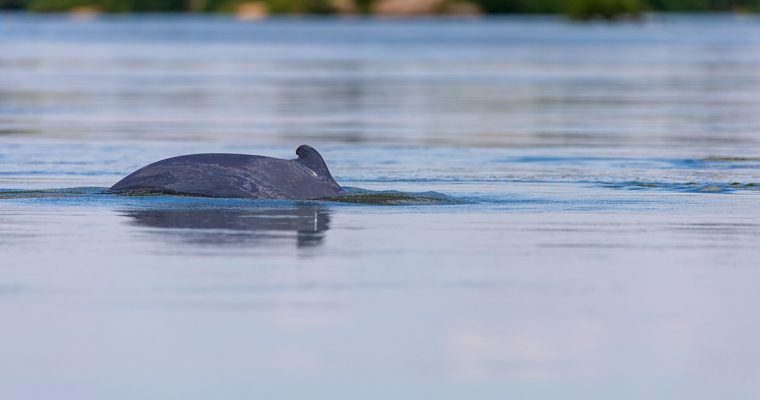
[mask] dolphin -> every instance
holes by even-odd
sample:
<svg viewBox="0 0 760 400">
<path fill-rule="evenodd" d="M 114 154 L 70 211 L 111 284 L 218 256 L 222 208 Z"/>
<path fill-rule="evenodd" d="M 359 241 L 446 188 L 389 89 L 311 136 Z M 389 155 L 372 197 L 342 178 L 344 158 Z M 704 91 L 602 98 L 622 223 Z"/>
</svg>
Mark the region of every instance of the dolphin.
<svg viewBox="0 0 760 400">
<path fill-rule="evenodd" d="M 132 173 L 108 189 L 106 193 L 135 195 L 156 194 L 171 194 L 195 196 L 229 198 L 274 199 L 308 200 L 345 195 L 344 190 L 332 177 L 321 155 L 312 146 L 302 145 L 296 149 L 297 159 L 288 160 L 256 155 L 216 153 L 185 155 L 166 159 L 150 164 Z"/>
</svg>

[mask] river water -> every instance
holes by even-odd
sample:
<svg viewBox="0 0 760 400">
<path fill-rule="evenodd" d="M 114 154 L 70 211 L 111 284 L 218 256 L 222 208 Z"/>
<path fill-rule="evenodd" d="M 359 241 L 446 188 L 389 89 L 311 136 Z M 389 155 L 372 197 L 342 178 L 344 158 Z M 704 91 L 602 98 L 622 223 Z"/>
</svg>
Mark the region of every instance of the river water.
<svg viewBox="0 0 760 400">
<path fill-rule="evenodd" d="M 760 268 L 760 18 L 744 16 L 651 16 L 641 23 L 577 24 L 544 17 L 467 20 L 270 19 L 251 24 L 214 16 L 115 16 L 86 20 L 57 16 L 0 15 L 0 398 L 5 399 L 313 399 L 466 398 L 489 399 L 755 399 L 760 397 L 759 292 Z M 338 183 L 354 188 L 408 192 L 410 201 L 390 204 L 112 196 L 101 192 L 129 172 L 164 157 L 199 152 L 237 152 L 291 158 L 300 143 L 313 144 L 324 156 Z"/>
</svg>

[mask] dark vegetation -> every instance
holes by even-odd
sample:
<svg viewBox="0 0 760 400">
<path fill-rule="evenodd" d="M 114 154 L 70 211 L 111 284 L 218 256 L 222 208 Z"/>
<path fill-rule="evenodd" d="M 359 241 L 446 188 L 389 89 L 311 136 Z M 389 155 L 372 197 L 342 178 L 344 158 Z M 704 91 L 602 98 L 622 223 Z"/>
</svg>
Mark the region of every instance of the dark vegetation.
<svg viewBox="0 0 760 400">
<path fill-rule="evenodd" d="M 649 11 L 680 12 L 730 11 L 743 12 L 760 12 L 760 0 L 439 0 L 442 6 L 465 3 L 486 14 L 549 14 L 560 13 L 577 19 L 598 18 L 612 19 L 624 16 L 636 16 Z M 241 4 L 252 0 L 0 0 L 0 9 L 36 12 L 64 12 L 84 8 L 104 12 L 122 13 L 127 12 L 235 12 Z M 346 1 L 326 0 L 261 0 L 270 14 L 327 14 L 345 12 L 338 4 L 352 4 L 351 13 L 372 14 L 374 4 L 384 0 L 350 0 Z M 429 13 L 436 13 L 435 8 Z"/>
</svg>

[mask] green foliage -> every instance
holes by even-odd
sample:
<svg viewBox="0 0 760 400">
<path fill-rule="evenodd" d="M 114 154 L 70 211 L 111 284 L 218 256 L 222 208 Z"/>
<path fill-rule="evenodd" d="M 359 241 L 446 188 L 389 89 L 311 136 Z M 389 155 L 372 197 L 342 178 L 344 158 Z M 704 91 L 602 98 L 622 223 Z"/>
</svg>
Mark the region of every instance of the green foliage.
<svg viewBox="0 0 760 400">
<path fill-rule="evenodd" d="M 709 0 L 648 0 L 649 5 L 653 10 L 672 11 L 700 11 L 709 9 Z"/>
<path fill-rule="evenodd" d="M 749 11 L 760 11 L 760 0 L 469 0 L 489 14 L 534 13 L 562 13 L 579 19 L 600 18 L 610 19 L 626 15 L 636 15 L 645 10 L 675 12 L 744 10 Z M 11 10 L 26 10 L 38 12 L 63 12 L 76 7 L 92 6 L 106 12 L 179 12 L 191 10 L 233 12 L 244 0 L 0 0 L 0 9 Z M 292 14 L 327 14 L 335 12 L 330 0 L 263 0 L 269 7 L 270 12 Z M 380 0 L 354 0 L 360 12 L 369 13 L 373 3 Z"/>
<path fill-rule="evenodd" d="M 335 11 L 329 0 L 268 0 L 269 9 L 271 13 L 292 14 L 328 14 Z"/>
<path fill-rule="evenodd" d="M 0 0 L 0 10 L 22 10 L 26 8 L 27 4 L 27 0 Z"/>
<path fill-rule="evenodd" d="M 189 3 L 187 0 L 126 0 L 130 5 L 129 11 L 142 12 L 179 11 L 184 11 Z"/>
<path fill-rule="evenodd" d="M 472 0 L 477 4 L 487 13 L 495 14 L 526 13 L 568 13 L 574 16 L 589 14 L 600 16 L 622 13 L 630 14 L 644 10 L 680 12 L 678 11 L 717 11 L 740 10 L 760 10 L 760 0 L 641 0 L 629 1 L 621 0 L 615 1 L 593 0 Z"/>
<path fill-rule="evenodd" d="M 478 0 L 473 2 L 477 4 L 487 13 L 496 14 L 527 13 L 554 13 L 559 12 L 565 8 L 566 0 L 491 0 Z"/>
<path fill-rule="evenodd" d="M 635 17 L 640 15 L 644 8 L 644 6 L 640 0 L 575 0 L 570 2 L 570 7 L 567 12 L 571 18 L 581 20 L 595 19 L 600 18 L 610 20 L 622 17 Z"/>
<path fill-rule="evenodd" d="M 230 13 L 234 12 L 237 7 L 243 0 L 208 0 L 205 7 L 204 11 L 211 12 L 219 12 Z"/>
<path fill-rule="evenodd" d="M 367 14 L 369 13 L 373 2 L 372 0 L 355 0 L 356 5 L 357 5 L 360 12 Z"/>
<path fill-rule="evenodd" d="M 267 5 L 271 13 L 280 14 L 329 14 L 335 11 L 331 5 L 329 0 L 263 0 Z M 205 11 L 230 13 L 235 11 L 239 5 L 253 0 L 206 0 Z"/>
<path fill-rule="evenodd" d="M 133 10 L 130 0 L 30 0 L 26 7 L 29 11 L 38 12 L 64 12 L 77 7 L 95 7 L 102 11 L 118 13 L 119 12 L 125 12 Z"/>
</svg>

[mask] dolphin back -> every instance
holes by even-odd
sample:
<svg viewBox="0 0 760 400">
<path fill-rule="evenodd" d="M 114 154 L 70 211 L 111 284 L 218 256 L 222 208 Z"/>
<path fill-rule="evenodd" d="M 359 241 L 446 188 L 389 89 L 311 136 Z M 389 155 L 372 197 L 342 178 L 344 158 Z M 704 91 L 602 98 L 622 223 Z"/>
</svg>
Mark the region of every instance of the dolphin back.
<svg viewBox="0 0 760 400">
<path fill-rule="evenodd" d="M 188 155 L 170 158 L 153 163 L 134 172 L 117 183 L 107 191 L 111 193 L 139 195 L 154 194 L 174 194 L 195 196 L 266 199 L 285 199 L 302 200 L 336 196 L 344 193 L 342 189 L 332 177 L 324 161 L 317 151 L 308 146 L 301 146 L 302 151 L 297 160 L 286 160 L 256 155 L 213 153 Z"/>
</svg>

